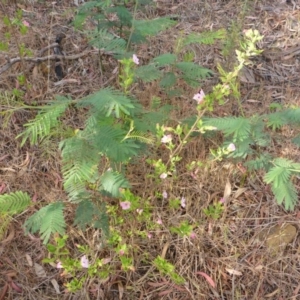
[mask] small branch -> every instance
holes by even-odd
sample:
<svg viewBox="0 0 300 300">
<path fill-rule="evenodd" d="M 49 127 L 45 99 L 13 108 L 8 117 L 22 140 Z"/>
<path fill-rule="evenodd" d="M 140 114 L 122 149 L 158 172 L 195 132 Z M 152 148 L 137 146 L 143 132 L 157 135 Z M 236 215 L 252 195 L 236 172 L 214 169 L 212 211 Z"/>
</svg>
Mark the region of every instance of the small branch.
<svg viewBox="0 0 300 300">
<path fill-rule="evenodd" d="M 22 58 L 18 57 L 11 59 L 7 59 L 8 63 L 4 65 L 0 68 L 0 75 L 6 71 L 16 63 L 20 62 L 22 60 L 28 62 L 32 62 L 37 63 L 49 60 L 63 59 L 68 60 L 74 60 L 90 54 L 93 53 L 98 53 L 99 50 L 92 50 L 94 51 L 89 51 L 78 54 L 66 56 L 62 55 L 51 55 L 43 57 L 34 57 L 36 58 L 28 57 L 24 57 Z M 40 51 L 40 55 L 47 50 L 54 47 L 57 47 L 58 43 L 55 43 L 48 46 Z M 105 52 L 105 54 L 110 55 L 114 54 L 111 52 Z"/>
</svg>

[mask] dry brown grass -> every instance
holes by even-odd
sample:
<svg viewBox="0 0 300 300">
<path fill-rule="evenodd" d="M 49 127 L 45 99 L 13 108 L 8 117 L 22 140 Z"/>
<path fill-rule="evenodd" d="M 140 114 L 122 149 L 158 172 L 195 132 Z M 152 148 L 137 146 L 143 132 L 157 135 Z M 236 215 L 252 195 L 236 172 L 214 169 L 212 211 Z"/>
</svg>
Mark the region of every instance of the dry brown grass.
<svg viewBox="0 0 300 300">
<path fill-rule="evenodd" d="M 128 174 L 135 193 L 144 199 L 148 199 L 155 209 L 153 219 L 161 218 L 164 222 L 161 230 L 155 232 L 151 240 L 135 239 L 129 241 L 136 249 L 134 260 L 135 272 L 117 272 L 104 282 L 95 279 L 87 283 L 83 291 L 75 295 L 57 295 L 50 281 L 55 278 L 63 290 L 63 280 L 55 268 L 45 265 L 47 278 L 39 278 L 26 260 L 26 254 L 30 256 L 34 263 L 39 263 L 48 254 L 38 238 L 24 235 L 22 227 L 25 218 L 35 210 L 16 217 L 7 232 L 6 240 L 0 244 L 0 287 L 4 289 L 10 275 L 15 283 L 22 287 L 22 294 L 10 288 L 5 299 L 125 299 L 142 299 L 149 300 L 164 299 L 183 300 L 238 299 L 300 299 L 299 240 L 297 235 L 290 244 L 274 253 L 266 247 L 265 241 L 258 238 L 263 230 L 279 224 L 293 224 L 298 230 L 299 216 L 299 207 L 293 212 L 287 212 L 277 205 L 268 187 L 263 184 L 260 173 L 243 179 L 243 171 L 233 164 L 217 163 L 202 169 L 194 176 L 186 171 L 185 165 L 194 160 L 206 160 L 211 142 L 198 138 L 189 143 L 182 153 L 183 159 L 178 166 L 179 178 L 174 185 L 167 181 L 159 189 L 167 191 L 170 197 L 186 197 L 187 208 L 179 211 L 171 211 L 163 200 L 156 198 L 157 184 L 146 176 L 152 170 L 142 159 L 137 166 L 128 166 Z M 141 17 L 151 17 L 170 14 L 179 15 L 178 26 L 151 39 L 150 46 L 137 48 L 136 52 L 145 62 L 161 53 L 173 51 L 174 43 L 180 33 L 199 32 L 206 30 L 232 27 L 232 52 L 238 40 L 234 30 L 256 28 L 266 37 L 260 46 L 267 51 L 278 50 L 281 54 L 258 58 L 254 72 L 255 83 L 243 82 L 241 86 L 242 103 L 247 115 L 268 112 L 270 103 L 299 105 L 299 56 L 288 57 L 285 53 L 292 47 L 298 47 L 300 12 L 291 5 L 269 1 L 249 1 L 247 9 L 243 8 L 245 1 L 232 0 L 164 1 L 157 1 L 158 9 L 149 9 Z M 15 138 L 22 130 L 22 125 L 34 115 L 30 112 L 21 110 L 10 117 L 7 127 L 0 127 L 0 188 L 2 193 L 20 190 L 28 192 L 36 202 L 35 209 L 41 204 L 65 198 L 62 188 L 59 157 L 55 149 L 48 149 L 46 157 L 39 148 L 27 146 L 21 149 Z M 46 64 L 26 64 L 27 83 L 33 87 L 25 92 L 24 103 L 43 103 L 58 94 L 78 98 L 91 93 L 104 86 L 115 84 L 115 76 L 112 72 L 117 65 L 108 56 L 104 62 L 105 72 L 99 71 L 97 54 L 91 52 L 88 56 L 64 62 L 64 69 L 70 81 L 57 85 L 51 61 L 50 73 Z M 64 32 L 64 51 L 71 56 L 89 50 L 85 37 L 73 29 L 69 22 L 73 15 L 72 1 L 63 0 L 54 5 L 49 1 L 39 3 L 32 1 L 21 1 L 18 6 L 26 11 L 25 18 L 31 25 L 27 37 L 17 36 L 18 41 L 24 42 L 36 56 L 41 49 L 54 42 L 57 33 Z M 232 64 L 232 53 L 224 58 L 219 45 L 213 47 L 200 45 L 192 48 L 196 62 L 215 71 L 218 61 L 229 68 Z M 69 247 L 76 257 L 75 243 L 88 244 L 100 258 L 110 257 L 114 266 L 114 252 L 99 250 L 99 238 L 94 231 L 80 232 L 69 226 L 70 243 Z M 177 286 L 161 276 L 153 267 L 146 263 L 143 253 L 147 253 L 149 260 L 161 255 L 175 265 L 177 272 L 188 280 L 184 286 Z M 196 91 L 182 84 L 186 96 L 162 100 L 178 108 L 171 116 L 174 120 L 189 116 L 196 111 L 190 97 Z M 226 204 L 224 213 L 218 221 L 209 220 L 202 210 L 222 197 L 227 182 L 231 185 L 232 193 Z M 170 226 L 178 225 L 185 218 L 195 225 L 196 239 L 181 238 L 169 232 Z M 149 107 L 152 96 L 161 96 L 158 86 L 154 83 L 146 85 L 141 89 L 137 86 L 133 91 L 144 106 Z M 286 140 L 284 145 L 273 145 L 270 151 L 295 160 L 299 159 L 298 150 L 289 143 L 290 130 L 283 130 Z M 1 74 L 0 91 L 9 91 L 16 87 L 16 76 L 20 71 L 20 64 L 16 64 L 7 71 Z M 222 116 L 236 114 L 237 106 L 230 102 L 214 111 L 214 115 Z M 205 272 L 214 280 L 217 288 L 212 288 L 198 272 Z M 76 128 L 83 120 L 74 120 L 71 110 L 65 120 Z M 201 87 L 208 92 L 215 83 L 216 79 L 205 80 Z M 1 99 L 0 112 L 15 104 Z M 15 7 L 1 3 L 0 7 L 11 15 Z M 18 56 L 15 45 L 16 41 L 12 40 L 11 58 Z M 7 62 L 5 56 L 0 53 L 0 67 Z M 231 275 L 229 270 L 236 270 L 238 275 Z M 89 294 L 90 289 L 98 290 L 94 295 Z M 285 71 L 284 80 L 277 79 Z M 71 222 L 72 206 L 68 210 Z M 242 187 L 244 192 L 235 197 Z M 4 33 L 0 20 L 0 33 Z M 0 18 L 4 15 L 0 9 Z"/>
</svg>

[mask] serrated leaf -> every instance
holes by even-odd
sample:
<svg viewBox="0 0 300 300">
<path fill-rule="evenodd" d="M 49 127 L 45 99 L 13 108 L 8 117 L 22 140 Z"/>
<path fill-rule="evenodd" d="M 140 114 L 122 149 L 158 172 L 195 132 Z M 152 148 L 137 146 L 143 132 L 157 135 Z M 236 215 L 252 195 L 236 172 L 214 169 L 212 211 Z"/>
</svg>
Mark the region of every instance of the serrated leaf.
<svg viewBox="0 0 300 300">
<path fill-rule="evenodd" d="M 153 61 L 155 63 L 159 66 L 164 66 L 173 64 L 176 61 L 177 57 L 175 54 L 167 53 L 160 55 L 154 58 Z"/>
<path fill-rule="evenodd" d="M 133 23 L 134 28 L 139 31 L 142 35 L 147 36 L 153 36 L 157 34 L 161 31 L 165 30 L 172 26 L 176 24 L 177 22 L 172 20 L 168 17 L 164 17 L 155 19 L 147 20 L 134 20 Z"/>
<path fill-rule="evenodd" d="M 26 220 L 24 226 L 27 232 L 36 233 L 38 230 L 43 240 L 43 244 L 47 244 L 50 238 L 51 234 L 58 233 L 61 235 L 64 235 L 66 226 L 63 214 L 64 205 L 60 202 L 55 202 L 57 203 L 52 203 L 45 206 Z"/>
<path fill-rule="evenodd" d="M 76 210 L 75 215 L 74 225 L 79 227 L 80 229 L 85 230 L 86 228 L 86 226 L 91 226 L 93 221 L 93 217 L 95 210 L 94 204 L 90 201 L 88 200 L 84 200 L 79 203 Z"/>
<path fill-rule="evenodd" d="M 212 71 L 208 69 L 198 65 L 192 62 L 180 62 L 175 65 L 182 73 L 181 76 L 190 86 L 199 88 L 199 82 L 200 80 L 213 75 Z"/>
<path fill-rule="evenodd" d="M 294 210 L 295 206 L 297 203 L 298 197 L 296 189 L 293 184 L 289 181 L 284 184 L 281 184 L 277 186 L 272 185 L 272 192 L 274 193 L 276 200 L 279 205 L 284 204 L 286 210 Z"/>
<path fill-rule="evenodd" d="M 192 33 L 187 36 L 183 41 L 183 43 L 185 46 L 193 43 L 206 44 L 212 44 L 218 39 L 224 39 L 226 35 L 226 30 L 222 29 L 215 31 L 210 31 L 199 33 Z"/>
<path fill-rule="evenodd" d="M 161 78 L 162 74 L 162 72 L 153 64 L 148 64 L 150 65 L 142 66 L 140 67 L 135 70 L 135 76 L 140 79 L 144 82 L 150 82 L 158 79 Z"/>
<path fill-rule="evenodd" d="M 176 83 L 176 77 L 174 73 L 170 72 L 169 72 L 165 74 L 163 78 L 162 78 L 160 82 L 160 86 L 163 88 L 169 88 L 175 85 Z"/>
<path fill-rule="evenodd" d="M 101 182 L 101 189 L 102 189 L 110 194 L 114 197 L 120 197 L 121 193 L 120 194 L 120 189 L 130 188 L 130 185 L 127 179 L 121 174 L 117 172 L 110 171 L 106 171 L 100 178 Z"/>
<path fill-rule="evenodd" d="M 17 192 L 1 195 L 0 196 L 0 212 L 3 213 L 7 213 L 11 215 L 16 214 L 22 212 L 29 206 L 31 202 L 31 198 L 28 194 L 21 191 L 17 191 Z"/>
</svg>

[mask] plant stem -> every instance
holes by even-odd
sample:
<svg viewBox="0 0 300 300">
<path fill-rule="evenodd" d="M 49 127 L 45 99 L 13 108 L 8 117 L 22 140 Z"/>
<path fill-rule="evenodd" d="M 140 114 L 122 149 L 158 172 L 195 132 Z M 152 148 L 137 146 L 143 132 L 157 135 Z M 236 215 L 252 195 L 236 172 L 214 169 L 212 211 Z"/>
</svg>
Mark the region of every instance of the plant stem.
<svg viewBox="0 0 300 300">
<path fill-rule="evenodd" d="M 138 0 L 136 0 L 135 3 L 133 15 L 132 24 L 130 31 L 130 35 L 129 35 L 127 43 L 126 50 L 128 52 L 130 47 L 132 35 L 133 35 L 134 28 L 134 24 L 133 24 L 135 19 L 136 13 L 137 12 Z"/>
<path fill-rule="evenodd" d="M 188 132 L 177 147 L 176 148 L 171 154 L 168 161 L 166 165 L 169 165 L 171 161 L 171 158 L 180 153 L 186 141 L 189 137 L 195 130 L 199 121 L 200 121 L 206 111 L 206 109 L 203 109 L 199 115 L 198 115 L 196 120 Z"/>
</svg>

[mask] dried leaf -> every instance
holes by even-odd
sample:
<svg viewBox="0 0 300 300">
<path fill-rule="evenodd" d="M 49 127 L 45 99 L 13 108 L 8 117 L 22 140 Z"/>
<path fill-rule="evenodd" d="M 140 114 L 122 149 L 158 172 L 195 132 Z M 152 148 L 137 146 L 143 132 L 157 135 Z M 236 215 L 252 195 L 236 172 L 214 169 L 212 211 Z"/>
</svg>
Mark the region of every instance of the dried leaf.
<svg viewBox="0 0 300 300">
<path fill-rule="evenodd" d="M 147 283 L 149 286 L 158 287 L 163 286 L 166 284 L 163 282 L 149 282 Z"/>
<path fill-rule="evenodd" d="M 109 258 L 104 258 L 102 261 L 103 265 L 107 264 L 111 262 L 111 257 L 107 257 Z"/>
<path fill-rule="evenodd" d="M 22 288 L 20 287 L 15 283 L 13 282 L 15 281 L 11 281 L 10 284 L 13 289 L 19 293 L 22 293 Z"/>
<path fill-rule="evenodd" d="M 223 197 L 225 204 L 227 200 L 230 196 L 232 192 L 231 184 L 230 184 L 229 180 L 227 180 L 224 191 Z"/>
<path fill-rule="evenodd" d="M 4 300 L 5 297 L 8 290 L 8 284 L 6 283 L 2 290 L 0 294 L 0 300 Z"/>
<path fill-rule="evenodd" d="M 124 287 L 120 281 L 118 283 L 119 297 L 120 300 L 123 298 L 124 292 Z"/>
<path fill-rule="evenodd" d="M 13 278 L 17 276 L 17 272 L 16 272 L 12 270 L 9 270 L 4 273 L 7 278 L 8 278 L 8 282 L 10 282 L 11 278 Z"/>
<path fill-rule="evenodd" d="M 247 188 L 238 188 L 236 192 L 234 194 L 234 198 L 236 199 L 241 195 L 247 191 Z"/>
<path fill-rule="evenodd" d="M 31 268 L 33 266 L 33 262 L 32 259 L 29 254 L 26 254 L 25 256 L 28 264 Z"/>
<path fill-rule="evenodd" d="M 54 279 L 52 279 L 51 282 L 57 294 L 60 294 L 61 293 L 59 287 L 59 286 L 56 280 Z"/>
<path fill-rule="evenodd" d="M 48 276 L 47 275 L 44 269 L 40 264 L 34 263 L 34 267 L 36 275 L 40 278 L 44 278 Z"/>
<path fill-rule="evenodd" d="M 243 274 L 241 272 L 234 269 L 225 268 L 225 269 L 228 273 L 232 275 L 240 276 Z"/>
<path fill-rule="evenodd" d="M 39 78 L 38 65 L 35 65 L 32 71 L 32 75 L 34 80 L 37 80 Z"/>
<path fill-rule="evenodd" d="M 216 285 L 212 278 L 210 276 L 203 272 L 196 272 L 196 274 L 203 276 L 210 285 L 214 288 L 216 287 Z"/>
<path fill-rule="evenodd" d="M 164 296 L 169 294 L 174 291 L 172 290 L 174 289 L 168 289 L 170 290 L 166 290 L 159 293 L 158 296 Z"/>
<path fill-rule="evenodd" d="M 264 296 L 267 298 L 271 298 L 280 292 L 281 291 L 279 288 L 277 289 L 271 293 L 270 293 Z"/>
<path fill-rule="evenodd" d="M 3 245 L 8 244 L 12 239 L 13 241 L 13 239 L 15 235 L 15 230 L 13 225 L 12 224 L 9 228 L 9 234 L 7 238 L 1 241 L 2 246 Z"/>
</svg>

